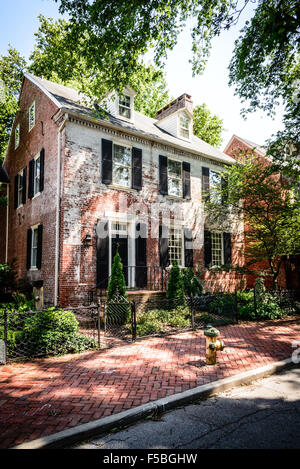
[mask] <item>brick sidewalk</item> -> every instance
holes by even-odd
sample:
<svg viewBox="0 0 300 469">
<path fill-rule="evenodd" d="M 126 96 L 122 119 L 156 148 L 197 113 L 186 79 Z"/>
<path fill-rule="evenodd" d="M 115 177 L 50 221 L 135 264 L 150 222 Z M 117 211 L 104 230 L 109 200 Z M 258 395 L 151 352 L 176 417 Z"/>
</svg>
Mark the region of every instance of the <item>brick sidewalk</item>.
<svg viewBox="0 0 300 469">
<path fill-rule="evenodd" d="M 205 339 L 201 330 L 160 338 L 156 337 L 104 351 L 95 351 L 20 364 L 13 364 L 0 367 L 0 448 L 6 448 L 47 435 L 115 413 L 170 395 L 271 363 L 291 356 L 293 350 L 291 346 L 293 341 L 300 339 L 300 319 L 291 319 L 284 321 L 261 323 L 247 323 L 219 328 L 227 346 L 223 352 L 218 353 L 218 366 L 202 366 L 205 352 Z"/>
</svg>

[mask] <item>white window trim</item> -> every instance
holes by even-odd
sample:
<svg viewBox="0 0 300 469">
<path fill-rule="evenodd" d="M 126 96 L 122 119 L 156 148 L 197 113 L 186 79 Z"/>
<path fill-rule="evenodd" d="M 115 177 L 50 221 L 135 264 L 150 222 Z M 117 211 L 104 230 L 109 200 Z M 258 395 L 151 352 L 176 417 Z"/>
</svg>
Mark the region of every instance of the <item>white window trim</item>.
<svg viewBox="0 0 300 469">
<path fill-rule="evenodd" d="M 16 150 L 19 146 L 20 142 L 20 124 L 18 124 L 15 129 L 15 148 Z M 17 132 L 18 129 L 18 139 L 16 138 L 17 134 L 16 132 Z"/>
<path fill-rule="evenodd" d="M 31 267 L 30 268 L 31 271 L 37 271 L 38 269 L 36 265 L 35 266 L 31 265 L 33 264 L 33 249 L 34 235 L 34 231 L 38 229 L 38 226 L 41 224 L 37 224 L 32 226 L 31 227 L 32 235 L 31 244 L 31 248 L 30 263 Z M 36 251 L 37 251 L 38 246 L 37 244 Z"/>
<path fill-rule="evenodd" d="M 115 101 L 116 111 L 116 115 L 118 118 L 127 122 L 131 122 L 132 123 L 134 119 L 134 100 L 133 96 L 127 93 L 124 93 L 124 96 L 128 96 L 130 99 L 130 118 L 125 117 L 120 114 L 119 109 L 120 104 L 119 103 L 119 99 L 121 95 L 116 94 Z"/>
<path fill-rule="evenodd" d="M 18 179 L 18 204 L 17 208 L 19 208 L 23 206 L 22 197 L 24 184 L 23 177 L 23 169 L 19 172 L 18 173 L 18 177 L 19 175 L 22 179 L 22 189 L 20 192 L 19 180 L 19 176 Z M 21 200 L 19 203 L 19 197 L 21 191 Z"/>
<path fill-rule="evenodd" d="M 36 169 L 36 162 L 39 157 L 40 159 L 40 153 L 38 153 L 34 159 L 34 180 L 33 195 L 34 195 L 32 199 L 33 199 L 39 195 L 41 194 L 40 189 L 37 193 L 36 190 L 36 179 L 35 175 Z"/>
<path fill-rule="evenodd" d="M 213 260 L 212 260 L 211 261 L 211 265 L 210 268 L 218 268 L 224 265 L 224 241 L 223 232 L 218 230 L 212 230 L 211 232 L 211 236 L 214 234 L 220 234 L 221 236 L 221 263 L 222 264 L 218 265 L 213 264 Z M 213 258 L 212 253 L 213 248 L 212 247 L 212 242 L 211 245 L 211 259 Z"/>
<path fill-rule="evenodd" d="M 181 241 L 182 239 L 181 246 L 181 262 L 177 265 L 181 268 L 185 268 L 185 254 L 184 235 L 184 226 L 182 225 L 170 225 L 169 228 L 169 234 L 168 245 L 168 249 L 170 249 L 170 231 L 173 230 L 179 230 L 181 233 Z M 169 268 L 173 267 L 172 266 L 171 262 Z"/>
<path fill-rule="evenodd" d="M 192 118 L 190 117 L 185 109 L 181 110 L 179 110 L 177 116 L 177 134 L 178 138 L 179 138 L 186 141 L 191 141 L 192 131 Z M 188 117 L 189 121 L 189 126 L 188 130 L 189 132 L 189 138 L 182 136 L 180 132 L 181 128 L 180 118 L 182 113 L 186 113 Z"/>
<path fill-rule="evenodd" d="M 168 196 L 169 198 L 182 199 L 183 197 L 183 176 L 182 165 L 182 161 L 178 159 L 171 157 L 167 156 L 168 160 Z M 181 175 L 180 182 L 181 180 L 180 191 L 180 195 L 176 195 L 172 194 L 169 193 L 169 162 L 170 160 L 181 164 Z"/>
<path fill-rule="evenodd" d="M 29 133 L 32 130 L 35 125 L 36 121 L 36 105 L 35 100 L 34 100 L 29 108 Z M 34 122 L 32 126 L 31 125 L 31 121 L 30 117 L 32 106 L 34 109 Z"/>
<path fill-rule="evenodd" d="M 124 189 L 132 189 L 132 148 L 134 148 L 130 145 L 126 145 L 126 144 L 113 141 L 112 156 L 112 184 L 109 186 Z M 114 180 L 113 174 L 114 166 L 114 148 L 115 146 L 119 146 L 130 149 L 131 156 L 130 160 L 129 179 L 129 184 L 124 186 L 116 183 Z"/>
</svg>

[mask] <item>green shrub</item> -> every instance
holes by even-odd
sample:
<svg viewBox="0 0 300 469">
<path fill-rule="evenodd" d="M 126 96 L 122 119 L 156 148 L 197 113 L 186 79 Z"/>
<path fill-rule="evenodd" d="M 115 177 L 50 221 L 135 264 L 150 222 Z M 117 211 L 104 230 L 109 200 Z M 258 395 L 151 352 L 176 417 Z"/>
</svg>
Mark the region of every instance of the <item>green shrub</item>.
<svg viewBox="0 0 300 469">
<path fill-rule="evenodd" d="M 206 324 L 213 323 L 215 319 L 211 314 L 207 313 L 202 313 L 198 320 L 205 323 Z"/>
<path fill-rule="evenodd" d="M 190 312 L 188 308 L 184 306 L 181 306 L 173 310 L 156 309 L 146 312 L 138 316 L 137 321 L 137 335 L 141 336 L 156 333 L 164 332 L 168 326 L 171 327 L 187 327 L 190 323 Z"/>
<path fill-rule="evenodd" d="M 196 274 L 195 274 L 193 269 L 191 268 L 186 268 L 182 270 L 183 285 L 184 291 L 186 296 L 198 296 L 203 295 L 203 288 L 202 283 L 200 279 L 201 274 L 199 270 L 198 269 Z"/>
<path fill-rule="evenodd" d="M 218 296 L 212 301 L 208 304 L 208 309 L 209 313 L 215 314 L 218 315 L 231 316 L 234 314 L 235 308 L 235 300 L 234 295 L 224 294 L 225 295 Z"/>
<path fill-rule="evenodd" d="M 124 275 L 123 270 L 123 266 L 119 252 L 117 251 L 114 257 L 112 268 L 112 271 L 108 287 L 107 298 L 107 319 L 113 324 L 117 325 L 121 325 L 129 321 L 130 317 L 130 307 L 127 296 L 126 291 L 126 284 Z"/>
<path fill-rule="evenodd" d="M 9 355 L 13 354 L 17 347 L 18 341 L 20 338 L 21 332 L 8 329 L 7 334 L 7 354 Z M 4 327 L 2 326 L 0 326 L 0 339 L 4 340 Z"/>
<path fill-rule="evenodd" d="M 26 345 L 24 348 L 28 356 L 46 356 L 80 352 L 84 350 L 94 348 L 96 345 L 94 341 L 77 333 L 78 329 L 78 322 L 72 312 L 60 310 L 56 310 L 50 307 L 47 311 L 37 313 L 25 319 L 24 328 L 22 335 L 22 340 Z"/>
<path fill-rule="evenodd" d="M 183 278 L 180 269 L 176 260 L 175 259 L 174 263 L 171 268 L 169 277 L 167 293 L 167 298 L 170 300 L 176 300 L 176 303 L 175 301 L 173 302 L 174 306 L 178 304 L 184 304 L 185 302 L 185 294 L 184 289 Z"/>
</svg>

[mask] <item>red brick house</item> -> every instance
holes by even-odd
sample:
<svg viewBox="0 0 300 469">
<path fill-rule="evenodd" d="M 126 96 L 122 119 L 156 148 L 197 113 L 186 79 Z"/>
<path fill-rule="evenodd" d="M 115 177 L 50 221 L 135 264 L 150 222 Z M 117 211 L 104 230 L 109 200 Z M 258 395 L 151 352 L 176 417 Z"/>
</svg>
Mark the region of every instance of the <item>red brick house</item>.
<svg viewBox="0 0 300 469">
<path fill-rule="evenodd" d="M 134 111 L 134 90 L 126 88 L 122 97 L 112 93 L 105 101 L 105 111 L 91 109 L 84 104 L 76 91 L 25 73 L 20 98 L 20 111 L 16 116 L 1 178 L 9 185 L 9 208 L 2 209 L 0 222 L 1 240 L 1 260 L 9 262 L 16 258 L 19 277 L 42 289 L 45 304 L 74 305 L 82 303 L 91 289 L 106 287 L 112 263 L 117 247 L 122 258 L 128 290 L 160 290 L 165 288 L 164 276 L 175 258 L 181 267 L 193 267 L 202 271 L 206 288 L 228 290 L 240 287 L 240 279 L 233 271 L 215 272 L 220 265 L 243 264 L 240 248 L 243 237 L 243 225 L 230 217 L 222 226 L 206 220 L 203 193 L 212 185 L 221 182 L 220 172 L 224 166 L 234 164 L 235 160 L 193 135 L 192 108 L 191 96 L 184 94 L 158 112 L 155 120 Z"/>
<path fill-rule="evenodd" d="M 266 156 L 266 150 L 261 146 L 246 139 L 244 139 L 236 135 L 233 135 L 224 149 L 224 153 L 225 153 L 235 159 L 243 161 L 245 155 L 254 153 L 263 164 L 270 164 L 270 160 Z M 300 260 L 299 256 L 287 256 L 281 268 L 278 279 L 278 283 L 281 288 L 296 289 L 300 289 Z M 268 271 L 269 266 L 267 261 L 253 263 L 249 268 L 252 272 L 246 275 L 246 284 L 248 288 L 252 288 L 259 273 L 263 271 Z M 271 287 L 272 283 L 271 278 L 266 277 L 265 282 L 266 286 Z M 248 228 L 246 224 L 244 227 L 244 234 L 245 236 L 244 245 L 248 244 L 246 235 Z"/>
</svg>

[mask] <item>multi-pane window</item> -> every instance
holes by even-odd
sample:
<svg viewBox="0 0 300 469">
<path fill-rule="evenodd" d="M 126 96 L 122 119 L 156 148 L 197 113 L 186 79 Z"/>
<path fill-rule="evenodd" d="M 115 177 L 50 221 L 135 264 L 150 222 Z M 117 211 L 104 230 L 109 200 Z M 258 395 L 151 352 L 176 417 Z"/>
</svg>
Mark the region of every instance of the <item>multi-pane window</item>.
<svg viewBox="0 0 300 469">
<path fill-rule="evenodd" d="M 169 237 L 169 255 L 170 265 L 173 265 L 175 260 L 176 260 L 179 266 L 183 265 L 183 234 L 182 229 L 175 228 L 171 228 L 170 230 Z"/>
<path fill-rule="evenodd" d="M 18 186 L 17 195 L 18 193 L 17 202 L 17 206 L 19 206 L 22 204 L 23 194 L 23 183 L 24 185 L 23 178 L 23 172 L 22 170 L 19 174 L 18 172 L 17 182 Z"/>
<path fill-rule="evenodd" d="M 38 194 L 40 191 L 40 156 L 35 159 L 34 172 L 34 195 Z"/>
<path fill-rule="evenodd" d="M 168 194 L 174 196 L 182 197 L 182 164 L 181 162 L 168 159 Z"/>
<path fill-rule="evenodd" d="M 131 117 L 131 100 L 130 96 L 126 95 L 121 95 L 123 96 L 119 96 L 119 115 L 128 119 L 132 118 Z"/>
<path fill-rule="evenodd" d="M 29 130 L 30 130 L 34 127 L 35 123 L 35 102 L 33 102 L 29 109 Z"/>
<path fill-rule="evenodd" d="M 32 268 L 36 268 L 37 266 L 37 260 L 38 242 L 38 227 L 34 227 L 33 229 L 32 227 L 32 237 L 31 256 L 31 266 Z"/>
<path fill-rule="evenodd" d="M 125 223 L 113 222 L 111 226 L 111 234 L 126 235 L 127 235 L 127 224 Z"/>
<path fill-rule="evenodd" d="M 220 173 L 211 170 L 209 173 L 209 177 L 210 197 L 210 201 L 214 203 L 221 204 L 222 200 L 220 191 L 221 187 L 222 181 Z"/>
<path fill-rule="evenodd" d="M 20 140 L 20 124 L 18 124 L 15 129 L 15 149 L 19 146 Z"/>
<path fill-rule="evenodd" d="M 179 123 L 179 132 L 181 137 L 186 138 L 188 139 L 190 135 L 189 129 L 190 127 L 190 120 L 186 113 L 184 112 L 180 114 Z"/>
<path fill-rule="evenodd" d="M 131 154 L 131 148 L 126 147 L 118 145 L 113 145 L 113 174 L 112 183 L 118 185 L 123 186 L 130 187 L 131 181 L 131 163 L 132 159 Z"/>
<path fill-rule="evenodd" d="M 221 266 L 224 262 L 223 261 L 223 237 L 221 232 L 211 232 L 211 259 L 212 267 L 217 267 Z"/>
</svg>

